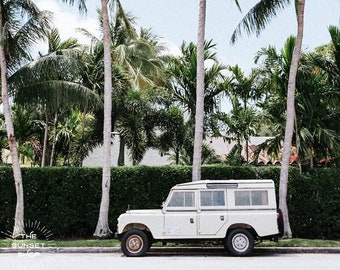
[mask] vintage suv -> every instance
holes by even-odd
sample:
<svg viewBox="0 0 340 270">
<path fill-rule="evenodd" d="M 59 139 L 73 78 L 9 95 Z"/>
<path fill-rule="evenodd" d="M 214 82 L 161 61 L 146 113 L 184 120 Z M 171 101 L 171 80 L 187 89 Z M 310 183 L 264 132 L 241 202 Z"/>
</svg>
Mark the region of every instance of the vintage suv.
<svg viewBox="0 0 340 270">
<path fill-rule="evenodd" d="M 204 180 L 178 184 L 172 188 L 161 210 L 128 210 L 118 217 L 117 236 L 121 243 L 122 252 L 128 257 L 144 256 L 154 242 L 174 242 L 211 241 L 223 244 L 227 252 L 235 256 L 248 256 L 253 250 L 255 240 L 269 239 L 276 240 L 283 234 L 283 224 L 281 212 L 277 209 L 274 184 L 273 180 Z"/>
</svg>

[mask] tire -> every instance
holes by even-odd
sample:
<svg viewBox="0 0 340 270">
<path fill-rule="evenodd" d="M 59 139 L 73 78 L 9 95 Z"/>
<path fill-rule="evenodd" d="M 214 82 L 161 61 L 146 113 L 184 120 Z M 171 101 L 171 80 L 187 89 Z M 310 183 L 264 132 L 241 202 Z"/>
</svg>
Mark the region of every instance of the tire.
<svg viewBox="0 0 340 270">
<path fill-rule="evenodd" d="M 127 231 L 123 236 L 121 242 L 121 249 L 124 255 L 128 257 L 137 257 L 144 256 L 147 251 L 149 250 L 150 246 L 149 240 L 145 232 L 135 229 L 134 229 Z"/>
<path fill-rule="evenodd" d="M 281 239 L 284 234 L 284 224 L 283 217 L 281 209 L 278 209 L 277 212 L 278 216 L 277 221 L 279 233 L 278 235 Z"/>
<path fill-rule="evenodd" d="M 245 229 L 233 229 L 227 236 L 225 240 L 225 247 L 228 253 L 234 256 L 247 256 L 251 254 L 254 248 L 254 238 L 253 234 L 249 231 Z"/>
</svg>

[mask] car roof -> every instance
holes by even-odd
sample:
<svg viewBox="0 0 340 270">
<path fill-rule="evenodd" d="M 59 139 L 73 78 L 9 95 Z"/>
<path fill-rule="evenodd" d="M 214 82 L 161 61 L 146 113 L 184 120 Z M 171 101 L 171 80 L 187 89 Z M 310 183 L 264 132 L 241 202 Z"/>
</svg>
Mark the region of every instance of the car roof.
<svg viewBox="0 0 340 270">
<path fill-rule="evenodd" d="M 204 180 L 194 181 L 183 183 L 178 184 L 171 189 L 175 189 L 178 190 L 185 189 L 203 189 L 232 188 L 274 188 L 274 184 L 273 180 L 269 179 L 230 179 L 228 180 Z"/>
</svg>

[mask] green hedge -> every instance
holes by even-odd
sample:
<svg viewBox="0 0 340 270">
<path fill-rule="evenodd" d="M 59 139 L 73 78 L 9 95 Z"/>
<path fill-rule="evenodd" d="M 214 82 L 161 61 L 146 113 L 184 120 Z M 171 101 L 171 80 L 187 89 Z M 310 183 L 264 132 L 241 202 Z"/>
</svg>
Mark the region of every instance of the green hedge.
<svg viewBox="0 0 340 270">
<path fill-rule="evenodd" d="M 85 238 L 92 237 L 97 221 L 101 196 L 101 168 L 26 168 L 22 169 L 25 198 L 25 223 L 35 222 L 52 231 L 55 238 Z M 340 235 L 339 221 L 340 189 L 340 170 L 332 169 L 319 169 L 311 173 L 300 175 L 294 167 L 290 172 L 288 201 L 291 226 L 295 237 L 339 239 Z M 170 188 L 177 183 L 191 181 L 191 166 L 165 166 L 157 167 L 135 166 L 133 167 L 118 167 L 112 168 L 111 180 L 110 223 L 111 229 L 115 230 L 117 217 L 129 207 L 133 209 L 142 209 L 159 208 L 166 197 Z M 276 167 L 231 167 L 222 165 L 204 166 L 202 170 L 202 179 L 209 179 L 269 178 L 275 181 L 278 191 L 280 169 Z M 12 172 L 11 168 L 3 167 L 0 170 L 0 230 L 3 236 L 12 230 L 16 199 Z"/>
</svg>

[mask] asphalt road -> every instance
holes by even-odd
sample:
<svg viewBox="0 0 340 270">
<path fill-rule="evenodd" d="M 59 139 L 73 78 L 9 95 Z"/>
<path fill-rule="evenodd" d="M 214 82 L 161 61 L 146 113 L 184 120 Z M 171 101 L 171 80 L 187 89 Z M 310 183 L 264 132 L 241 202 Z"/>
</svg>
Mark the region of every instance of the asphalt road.
<svg viewBox="0 0 340 270">
<path fill-rule="evenodd" d="M 125 270 L 207 270 L 211 269 L 216 270 L 225 269 L 240 270 L 260 269 L 263 270 L 319 270 L 340 270 L 340 254 L 336 253 L 334 254 L 324 253 L 320 254 L 310 253 L 301 253 L 271 254 L 267 253 L 259 254 L 255 254 L 249 257 L 232 257 L 225 254 L 211 255 L 198 254 L 200 255 L 178 254 L 168 255 L 161 253 L 151 253 L 144 257 L 136 258 L 128 258 L 124 256 L 119 252 L 111 253 L 49 253 L 28 252 L 24 253 L 4 253 L 0 254 L 0 269 L 5 270 L 98 270 L 114 269 Z"/>
</svg>

